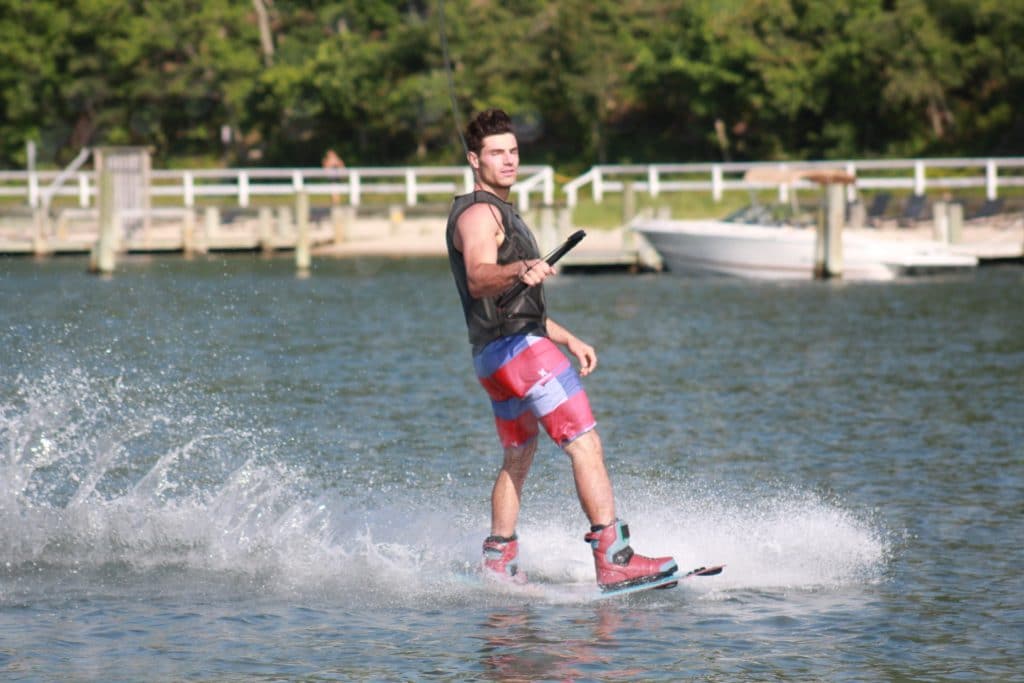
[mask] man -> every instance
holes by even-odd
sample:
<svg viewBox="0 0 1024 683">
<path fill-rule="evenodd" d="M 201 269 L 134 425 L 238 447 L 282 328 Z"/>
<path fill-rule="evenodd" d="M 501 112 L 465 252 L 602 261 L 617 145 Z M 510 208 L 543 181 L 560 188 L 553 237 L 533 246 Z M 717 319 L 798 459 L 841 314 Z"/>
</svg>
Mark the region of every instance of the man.
<svg viewBox="0 0 1024 683">
<path fill-rule="evenodd" d="M 616 518 L 613 493 L 589 401 L 579 379 L 595 370 L 598 360 L 594 349 L 547 316 L 542 283 L 556 271 L 542 259 L 531 233 L 508 200 L 519 169 L 518 144 L 507 113 L 491 109 L 478 115 L 467 127 L 467 159 L 476 174 L 474 191 L 454 199 L 447 227 L 447 245 L 450 264 L 463 307 L 477 375 L 491 400 L 499 437 L 504 448 L 503 461 L 491 493 L 491 533 L 483 545 L 483 568 L 488 575 L 519 582 L 517 523 L 522 489 L 536 450 L 540 424 L 569 457 L 580 503 L 592 526 L 585 538 L 593 549 L 598 584 L 605 590 L 653 581 L 673 573 L 678 568 L 672 557 L 650 558 L 635 554 L 630 546 L 628 526 Z M 495 300 L 519 281 L 528 286 L 522 294 L 500 309 Z M 579 362 L 579 374 L 556 344 L 565 347 Z"/>
</svg>

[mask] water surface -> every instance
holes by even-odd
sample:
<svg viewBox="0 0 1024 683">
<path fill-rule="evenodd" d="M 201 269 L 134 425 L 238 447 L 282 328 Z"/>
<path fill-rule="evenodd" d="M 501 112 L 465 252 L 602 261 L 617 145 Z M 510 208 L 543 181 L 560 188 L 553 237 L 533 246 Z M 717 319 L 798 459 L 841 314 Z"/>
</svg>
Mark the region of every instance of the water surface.
<svg viewBox="0 0 1024 683">
<path fill-rule="evenodd" d="M 8 680 L 958 680 L 1011 680 L 1024 665 L 1021 567 L 1024 563 L 1024 400 L 1024 270 L 1004 267 L 957 278 L 886 283 L 763 283 L 656 276 L 561 276 L 548 290 L 554 317 L 597 346 L 601 366 L 586 382 L 605 443 L 621 516 L 629 521 L 638 551 L 674 554 L 683 566 L 726 562 L 725 574 L 614 601 L 595 601 L 580 592 L 594 577 L 565 456 L 545 443 L 526 489 L 520 529 L 523 568 L 548 590 L 534 595 L 479 585 L 471 577 L 488 524 L 488 497 L 499 454 L 484 394 L 474 382 L 458 301 L 445 264 L 437 260 L 318 260 L 309 279 L 296 278 L 290 260 L 236 257 L 127 259 L 109 279 L 87 275 L 81 259 L 0 260 L 0 608 L 0 674 Z"/>
</svg>

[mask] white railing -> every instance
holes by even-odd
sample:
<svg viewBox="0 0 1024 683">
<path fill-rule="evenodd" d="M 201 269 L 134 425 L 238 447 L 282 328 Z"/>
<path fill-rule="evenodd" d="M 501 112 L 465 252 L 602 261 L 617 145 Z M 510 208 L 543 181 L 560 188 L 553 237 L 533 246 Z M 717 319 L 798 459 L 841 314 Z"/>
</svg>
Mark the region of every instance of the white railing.
<svg viewBox="0 0 1024 683">
<path fill-rule="evenodd" d="M 622 192 L 627 184 L 653 197 L 672 192 L 707 192 L 718 202 L 726 191 L 776 189 L 781 203 L 787 201 L 791 190 L 815 187 L 805 180 L 787 184 L 745 182 L 743 174 L 753 168 L 793 169 L 842 168 L 857 178 L 857 185 L 848 187 L 848 199 L 854 199 L 858 190 L 901 189 L 924 195 L 928 189 L 984 188 L 987 199 L 997 199 L 1001 187 L 1024 187 L 1024 157 L 966 158 L 858 160 L 797 162 L 703 163 L 596 166 L 562 186 L 569 208 L 577 206 L 580 191 L 588 187 L 595 202 L 602 202 L 606 194 Z M 254 168 L 194 170 L 152 170 L 150 197 L 178 198 L 184 207 L 194 207 L 199 199 L 227 198 L 246 208 L 254 197 L 287 196 L 303 190 L 312 196 L 344 196 L 352 206 L 360 206 L 367 195 L 384 196 L 413 207 L 429 196 L 450 196 L 472 189 L 472 170 L 462 165 L 431 167 L 376 167 L 333 169 L 311 168 Z M 0 171 L 0 196 L 24 198 L 29 206 L 38 207 L 46 196 L 74 198 L 83 209 L 94 205 L 96 190 L 93 171 L 79 171 L 72 175 L 78 181 L 65 184 L 55 182 L 64 171 Z M 513 190 L 519 210 L 527 210 L 535 198 L 548 207 L 555 202 L 554 170 L 549 166 L 524 166 Z"/>
<path fill-rule="evenodd" d="M 580 190 L 589 186 L 594 201 L 600 203 L 608 193 L 622 192 L 629 182 L 636 191 L 656 197 L 664 193 L 681 191 L 710 192 L 715 201 L 721 201 L 724 191 L 739 190 L 778 189 L 780 203 L 788 200 L 790 189 L 814 188 L 815 184 L 805 181 L 779 184 L 744 181 L 743 174 L 750 169 L 767 168 L 787 170 L 817 168 L 841 168 L 857 178 L 856 186 L 848 186 L 848 199 L 855 199 L 857 189 L 910 189 L 915 194 L 925 194 L 929 187 L 945 189 L 984 187 L 987 199 L 997 199 L 999 187 L 1024 186 L 1024 176 L 1018 172 L 1024 168 L 1024 157 L 999 158 L 856 160 L 796 162 L 707 163 L 595 166 L 563 186 L 569 208 L 576 206 Z M 929 169 L 962 172 L 961 175 L 941 175 L 929 177 Z M 881 176 L 878 171 L 895 172 Z M 1019 171 L 1012 175 L 1006 171 Z"/>
<path fill-rule="evenodd" d="M 198 198 L 230 198 L 241 207 L 248 207 L 253 197 L 288 196 L 303 190 L 311 196 L 344 196 L 352 206 L 360 206 L 366 195 L 392 197 L 410 207 L 431 195 L 450 196 L 471 190 L 473 186 L 473 172 L 468 166 L 446 166 L 442 167 L 379 167 L 332 169 L 310 168 L 261 168 L 186 170 L 151 170 L 150 197 L 179 198 L 184 207 L 194 207 Z M 32 207 L 39 207 L 43 193 L 39 188 L 51 185 L 53 196 L 74 197 L 80 207 L 87 208 L 94 204 L 96 191 L 94 172 L 76 172 L 77 182 L 70 187 L 56 182 L 62 171 L 0 171 L 0 196 L 21 197 Z M 528 165 L 520 167 L 520 181 L 511 189 L 521 211 L 529 209 L 533 195 L 538 195 L 544 205 L 554 204 L 554 170 L 549 166 Z"/>
</svg>

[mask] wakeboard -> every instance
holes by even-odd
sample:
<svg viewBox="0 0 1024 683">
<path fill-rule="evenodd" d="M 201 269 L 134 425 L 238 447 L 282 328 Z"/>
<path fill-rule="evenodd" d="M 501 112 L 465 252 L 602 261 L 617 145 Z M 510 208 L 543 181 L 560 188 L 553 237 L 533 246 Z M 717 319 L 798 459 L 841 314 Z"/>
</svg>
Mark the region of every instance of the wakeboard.
<svg viewBox="0 0 1024 683">
<path fill-rule="evenodd" d="M 699 567 L 686 572 L 677 572 L 653 581 L 600 591 L 598 598 L 607 598 L 656 589 L 667 589 L 675 587 L 680 581 L 699 576 L 714 576 L 722 573 L 725 565 L 718 565 L 709 567 Z"/>
<path fill-rule="evenodd" d="M 722 573 L 725 565 L 718 565 L 707 567 L 700 567 L 684 572 L 677 572 L 653 581 L 606 590 L 601 590 L 596 584 L 557 584 L 529 581 L 518 582 L 490 579 L 483 579 L 487 585 L 495 587 L 504 592 L 531 596 L 552 601 L 581 600 L 585 601 L 602 600 L 652 590 L 673 588 L 681 581 L 701 576 L 714 576 Z M 472 580 L 476 582 L 481 580 L 478 573 Z"/>
</svg>

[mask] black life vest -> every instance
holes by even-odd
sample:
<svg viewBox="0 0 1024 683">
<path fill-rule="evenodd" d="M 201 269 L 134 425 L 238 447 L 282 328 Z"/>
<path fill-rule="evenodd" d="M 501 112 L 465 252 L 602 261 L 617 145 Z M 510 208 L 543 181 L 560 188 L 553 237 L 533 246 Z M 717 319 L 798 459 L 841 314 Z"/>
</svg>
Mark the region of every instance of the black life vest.
<svg viewBox="0 0 1024 683">
<path fill-rule="evenodd" d="M 471 206 L 478 203 L 487 203 L 498 208 L 501 215 L 501 225 L 505 238 L 498 249 L 497 264 L 502 265 L 526 259 L 540 259 L 539 248 L 530 230 L 511 204 L 486 191 L 476 190 L 471 193 L 455 197 L 448 219 L 446 235 L 449 263 L 462 304 L 470 341 L 475 355 L 488 343 L 496 339 L 518 333 L 529 332 L 546 336 L 546 307 L 542 285 L 528 288 L 500 311 L 496 305 L 497 297 L 473 298 L 469 293 L 466 269 L 463 254 L 455 247 L 454 239 L 458 218 Z"/>
</svg>

